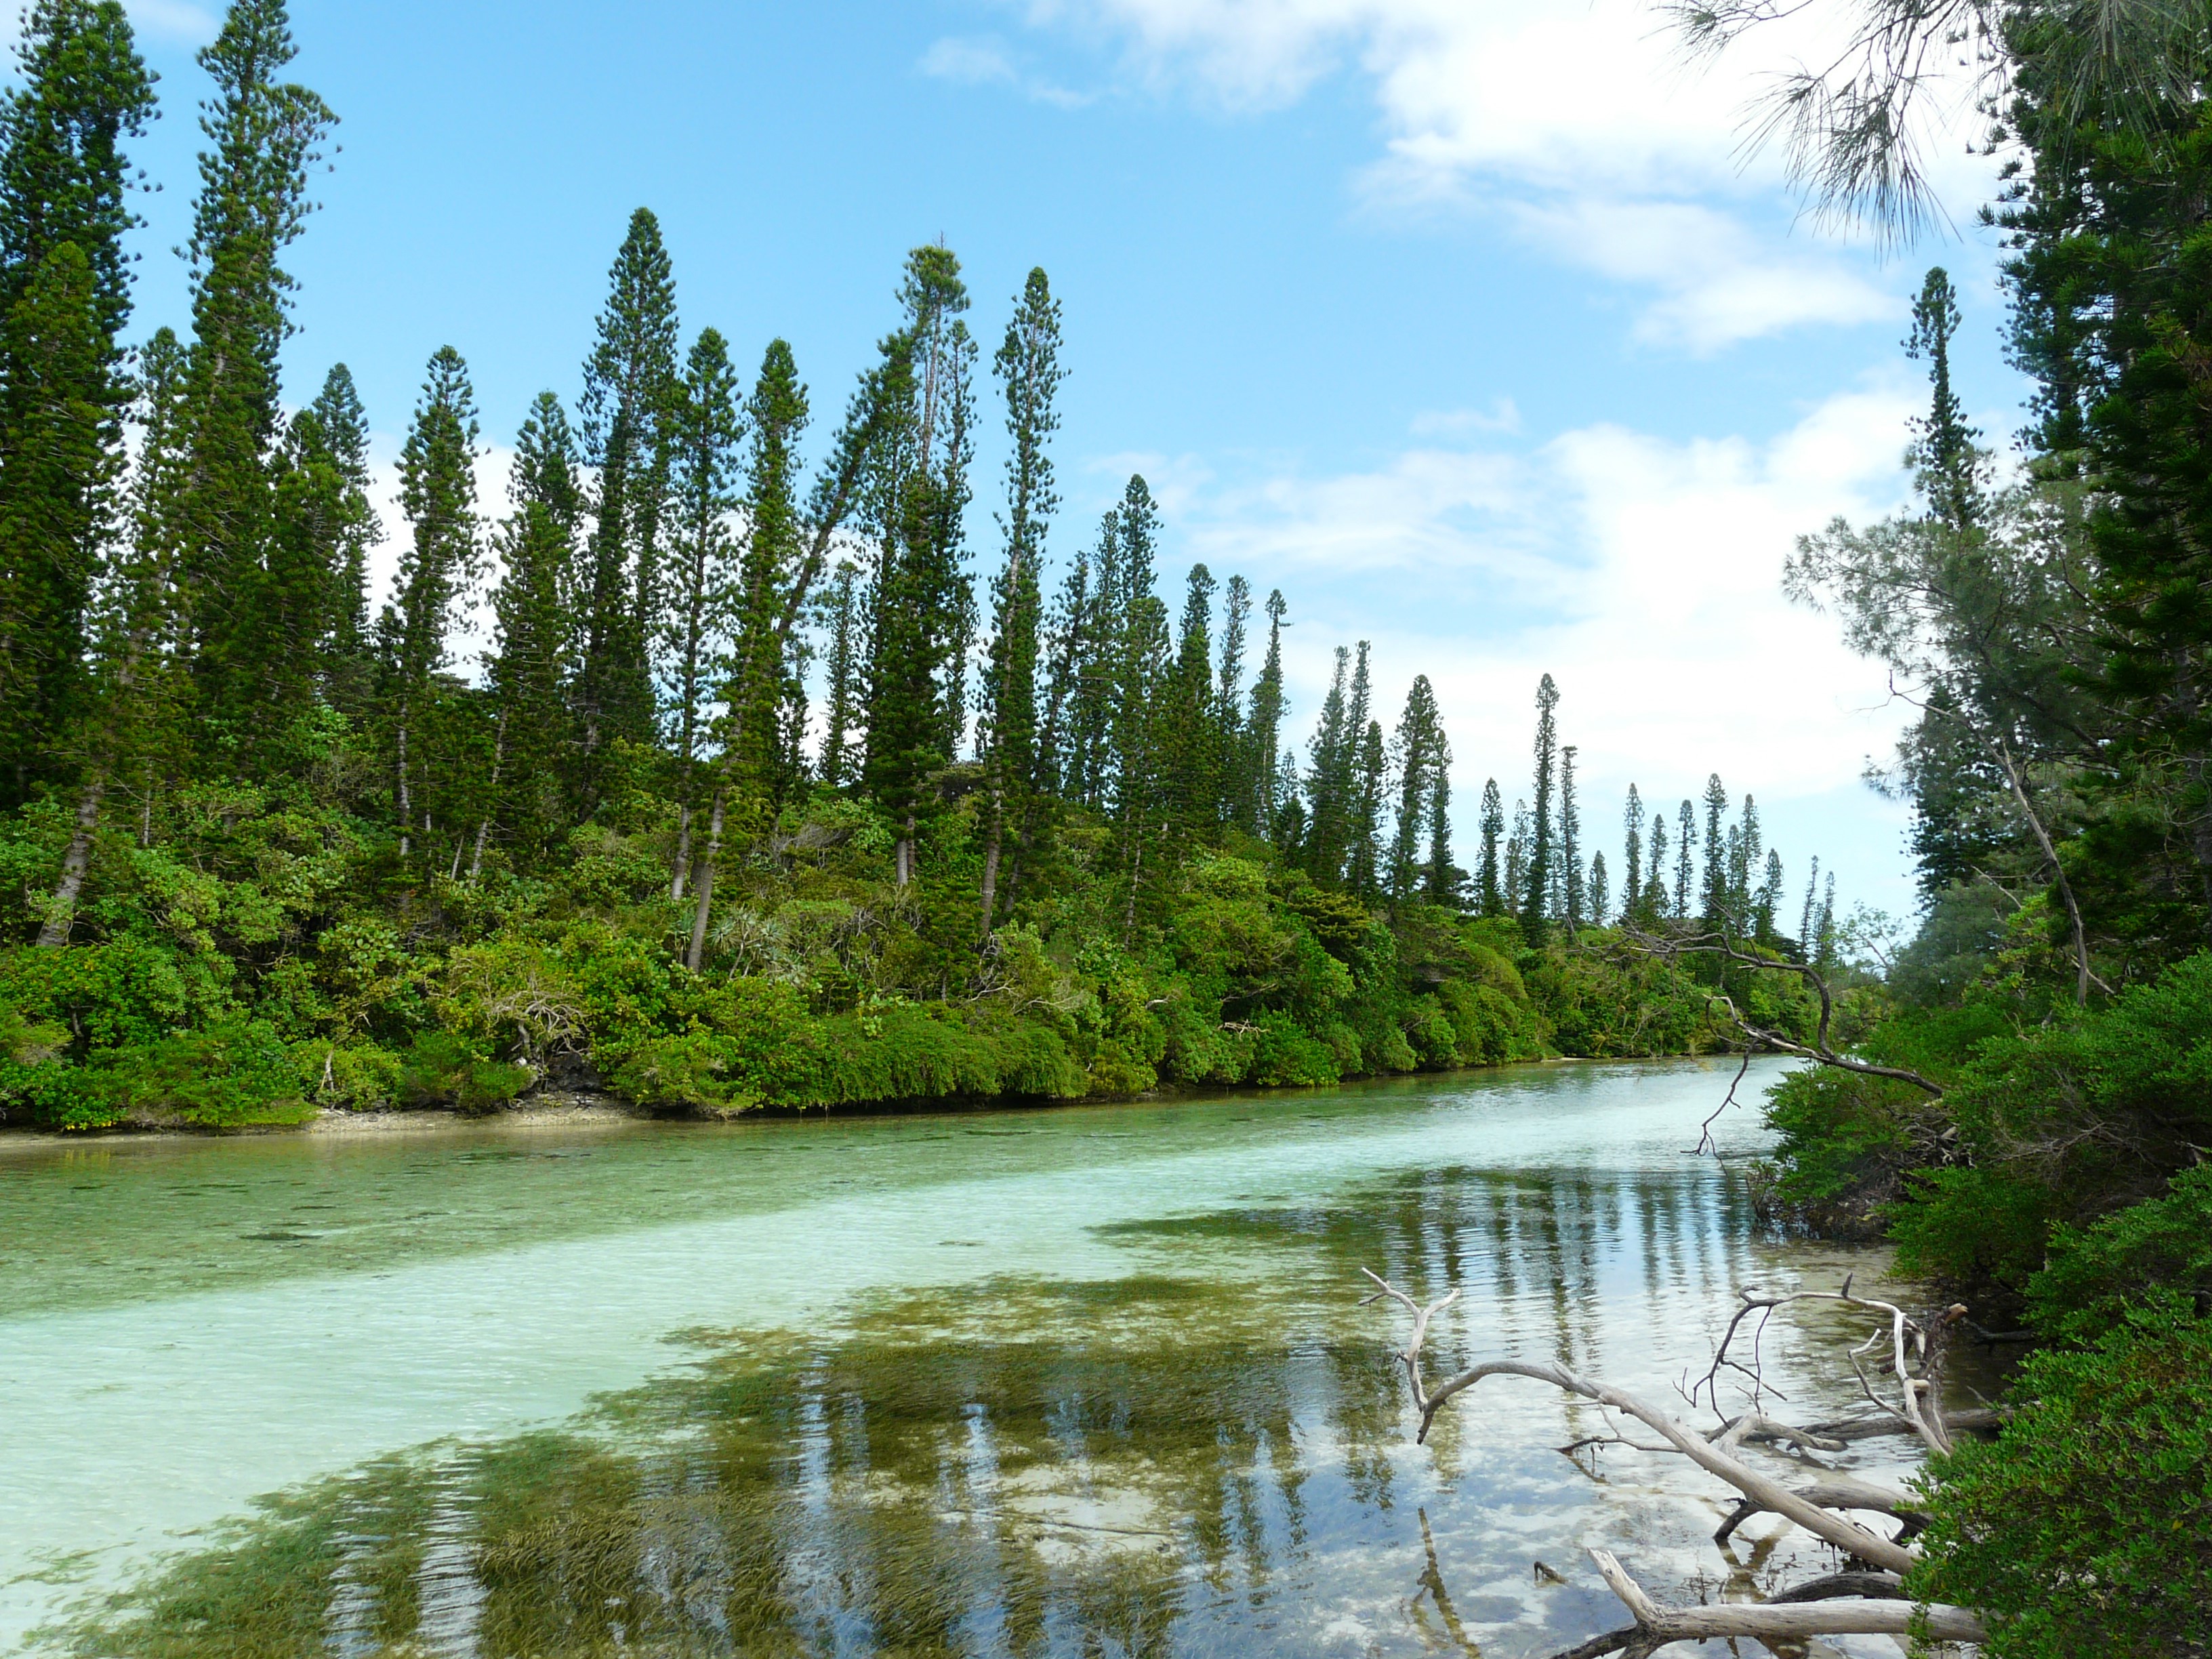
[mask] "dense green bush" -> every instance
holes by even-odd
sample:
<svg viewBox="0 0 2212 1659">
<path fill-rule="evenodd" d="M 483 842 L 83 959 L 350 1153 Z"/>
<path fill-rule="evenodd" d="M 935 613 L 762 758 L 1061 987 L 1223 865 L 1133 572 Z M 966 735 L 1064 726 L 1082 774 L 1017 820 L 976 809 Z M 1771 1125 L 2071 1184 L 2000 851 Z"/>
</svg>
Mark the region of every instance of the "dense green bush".
<svg viewBox="0 0 2212 1659">
<path fill-rule="evenodd" d="M 2003 1297 L 2017 1293 L 2040 1264 L 2053 1226 L 2082 1224 L 2162 1191 L 2172 1173 L 2194 1161 L 2195 1148 L 2212 1141 L 2212 952 L 2184 960 L 2153 983 L 2132 988 L 2102 1007 L 2057 1018 L 2041 1029 L 1979 1036 L 1955 1072 L 1956 1081 L 1940 1102 L 1941 1129 L 1918 1136 L 1912 1149 L 1922 1166 L 1888 1206 L 1907 1268 Z M 1800 1139 L 1809 1152 L 1820 1145 L 1810 1125 Z"/>
<path fill-rule="evenodd" d="M 1262 844 L 1236 836 L 1159 876 L 1138 913 L 1121 896 L 1112 836 L 1078 811 L 1057 828 L 1056 861 L 1032 874 L 1017 918 L 980 940 L 970 893 L 975 856 L 972 803 L 957 798 L 924 825 L 923 880 L 897 890 L 889 878 L 890 831 L 866 806 L 827 791 L 803 799 L 722 880 L 703 973 L 681 965 L 687 907 L 669 898 L 666 810 L 617 767 L 608 805 L 545 872 L 524 877 L 495 859 L 479 880 L 406 871 L 354 821 L 289 795 L 240 787 L 180 793 L 150 847 L 115 829 L 95 848 L 96 899 L 65 950 L 0 950 L 0 1113 L 52 1127 L 290 1121 L 315 1110 L 422 1106 L 493 1110 L 553 1079 L 592 1079 L 651 1109 L 707 1114 L 939 1099 L 1136 1095 L 1164 1086 L 1313 1086 L 1357 1077 L 1584 1054 L 1689 1052 L 1717 1040 L 1705 988 L 1677 969 L 1626 953 L 1603 928 L 1528 950 L 1516 923 L 1419 903 L 1376 908 L 1284 865 Z M 11 819 L 0 846 L 34 894 L 63 836 L 41 808 Z M 26 903 L 12 921 L 27 938 L 37 919 Z"/>
<path fill-rule="evenodd" d="M 1909 1583 L 1915 1595 L 1976 1607 L 1989 1625 L 1992 1659 L 2172 1659 L 2212 1651 L 2212 1322 L 2171 1301 L 2130 1309 L 2088 1348 L 2032 1354 L 2013 1384 L 2014 1412 L 1994 1443 L 1969 1443 L 1933 1464 L 1923 1484 L 1934 1523 L 1923 1540 L 1928 1557 Z"/>
</svg>

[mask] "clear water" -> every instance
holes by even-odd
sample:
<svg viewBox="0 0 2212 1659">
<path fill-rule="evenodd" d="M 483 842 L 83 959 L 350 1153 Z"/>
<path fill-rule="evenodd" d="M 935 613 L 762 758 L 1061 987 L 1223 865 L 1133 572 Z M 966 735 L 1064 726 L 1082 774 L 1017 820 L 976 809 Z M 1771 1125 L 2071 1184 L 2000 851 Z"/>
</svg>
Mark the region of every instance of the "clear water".
<svg viewBox="0 0 2212 1659">
<path fill-rule="evenodd" d="M 1753 1523 L 1730 1561 L 1703 1540 L 1727 1506 L 1717 1485 L 1671 1460 L 1612 1449 L 1576 1464 L 1551 1449 L 1601 1427 L 1585 1409 L 1530 1382 L 1486 1382 L 1416 1448 L 1388 1353 L 1401 1322 L 1359 1301 L 1365 1264 L 1422 1296 L 1463 1291 L 1431 1341 L 1437 1366 L 1482 1352 L 1553 1357 L 1656 1395 L 1698 1361 L 1741 1283 L 1826 1282 L 1878 1261 L 1758 1236 L 1732 1163 L 1684 1156 L 1727 1071 L 1684 1063 L 1546 1067 L 1167 1104 L 927 1117 L 115 1144 L 0 1152 L 0 1651 L 238 1655 L 1540 1653 L 1620 1621 L 1581 1550 L 1610 1544 L 1662 1595 L 1741 1595 L 1820 1553 L 1779 1522 Z M 1827 1328 L 1775 1332 L 1766 1356 L 1799 1412 L 1840 1415 L 1856 1392 Z M 1721 1126 L 1729 1153 L 1755 1152 L 1761 1132 L 1747 1109 Z"/>
</svg>

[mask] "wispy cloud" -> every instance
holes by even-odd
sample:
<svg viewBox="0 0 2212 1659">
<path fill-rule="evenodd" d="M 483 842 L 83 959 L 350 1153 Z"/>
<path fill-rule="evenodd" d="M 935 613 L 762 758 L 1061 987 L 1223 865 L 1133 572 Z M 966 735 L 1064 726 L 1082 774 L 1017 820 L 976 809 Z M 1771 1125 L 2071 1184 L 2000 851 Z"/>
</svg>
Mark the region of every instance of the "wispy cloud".
<svg viewBox="0 0 2212 1659">
<path fill-rule="evenodd" d="M 1443 702 L 1467 789 L 1520 764 L 1531 689 L 1545 671 L 1560 678 L 1589 778 L 1608 788 L 1713 769 L 1777 796 L 1808 797 L 1853 786 L 1864 756 L 1887 750 L 1897 726 L 1879 671 L 1844 650 L 1830 621 L 1789 605 L 1779 591 L 1780 566 L 1796 536 L 1840 512 L 1866 518 L 1893 507 L 1900 492 L 1899 435 L 1917 398 L 1906 386 L 1877 384 L 1827 399 L 1771 441 L 1674 441 L 1611 425 L 1588 426 L 1529 450 L 1478 441 L 1461 447 L 1416 447 L 1368 470 L 1315 475 L 1294 470 L 1225 480 L 1194 470 L 1171 517 L 1182 546 L 1221 576 L 1241 572 L 1262 591 L 1279 582 L 1293 598 L 1292 672 L 1300 739 L 1324 685 L 1333 647 L 1364 636 L 1376 644 L 1380 696 L 1400 698 L 1414 672 L 1427 672 Z"/>
<path fill-rule="evenodd" d="M 932 44 L 916 64 L 925 76 L 967 85 L 1006 85 L 1034 100 L 1068 109 L 1092 102 L 1093 94 L 1075 91 L 1026 70 L 1006 42 L 995 36 L 943 37 Z"/>
<path fill-rule="evenodd" d="M 1283 108 L 1331 75 L 1357 74 L 1371 87 L 1382 127 L 1382 150 L 1352 183 L 1364 211 L 1388 216 L 1473 213 L 1494 219 L 1559 258 L 1648 296 L 1638 315 L 1638 339 L 1697 354 L 1812 324 L 1862 324 L 1895 309 L 1857 257 L 1820 237 L 1780 228 L 1784 185 L 1778 156 L 1742 149 L 1745 114 L 1783 64 L 1821 58 L 1834 9 L 1808 9 L 1756 36 L 1759 55 L 1739 54 L 1707 70 L 1688 68 L 1646 0 L 1032 0 L 1021 13 L 1028 25 L 1090 46 L 1125 83 L 1236 113 Z M 1984 162 L 1950 146 L 1941 185 L 1962 209 L 1979 200 L 1990 185 Z"/>
</svg>

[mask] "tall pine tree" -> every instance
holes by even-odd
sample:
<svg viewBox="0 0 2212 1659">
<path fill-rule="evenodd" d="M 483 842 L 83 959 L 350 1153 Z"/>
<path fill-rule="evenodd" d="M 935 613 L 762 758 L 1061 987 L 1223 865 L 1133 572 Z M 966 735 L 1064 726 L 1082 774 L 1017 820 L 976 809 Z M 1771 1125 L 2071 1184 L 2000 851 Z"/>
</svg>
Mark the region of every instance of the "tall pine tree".
<svg viewBox="0 0 2212 1659">
<path fill-rule="evenodd" d="M 277 263 L 312 210 L 306 184 L 334 116 L 312 90 L 276 78 L 296 55 L 283 0 L 234 0 L 216 40 L 198 55 L 216 92 L 203 107 L 202 129 L 210 143 L 200 159 L 201 186 L 187 251 L 191 259 L 193 338 L 187 377 L 191 459 L 179 514 L 197 638 L 194 665 L 204 750 L 214 764 L 253 766 L 268 735 L 284 727 L 269 667 L 299 624 L 277 623 L 276 615 L 303 597 L 295 581 L 270 581 L 270 562 L 276 526 L 272 469 L 280 428 L 279 350 L 289 331 L 293 279 Z"/>
<path fill-rule="evenodd" d="M 580 599 L 581 659 L 574 690 L 586 770 L 582 790 L 587 803 L 596 796 L 599 750 L 611 740 L 648 741 L 656 732 L 649 640 L 658 602 L 674 415 L 678 399 L 677 310 L 672 270 L 656 216 L 642 207 L 635 211 L 610 273 L 610 293 L 585 369 L 580 412 L 585 464 L 596 474 L 595 514 Z"/>
<path fill-rule="evenodd" d="M 1006 544 L 1003 564 L 993 586 L 992 635 L 985 671 L 978 744 L 989 796 L 980 899 L 982 927 L 987 935 L 995 922 L 1007 824 L 1026 825 L 1030 820 L 1030 795 L 1037 764 L 1038 714 L 1036 702 L 1042 600 L 1041 575 L 1047 529 L 1059 502 L 1049 452 L 1050 437 L 1058 429 L 1057 391 L 1066 372 L 1059 364 L 1061 311 L 1042 267 L 1031 270 L 993 364 L 1006 399 L 1006 427 L 1012 450 L 1007 466 L 1007 501 L 1000 525 Z"/>
<path fill-rule="evenodd" d="M 398 567 L 396 604 L 384 616 L 384 642 L 399 852 L 407 857 L 419 826 L 416 812 L 428 757 L 419 741 L 420 723 L 432 698 L 432 675 L 444 665 L 453 609 L 476 574 L 479 540 L 473 474 L 478 424 L 465 362 L 450 345 L 434 353 L 400 460 L 400 503 L 413 532 Z M 427 855 L 430 825 L 426 816 L 420 824 Z"/>
<path fill-rule="evenodd" d="M 498 538 L 503 573 L 492 599 L 497 637 L 487 665 L 488 688 L 497 708 L 495 759 L 491 784 L 493 810 L 479 818 L 471 863 L 471 878 L 481 871 L 488 837 L 495 820 L 520 858 L 532 864 L 544 857 L 560 819 L 561 793 L 557 783 L 568 722 L 564 702 L 572 629 L 567 603 L 575 576 L 576 541 L 584 510 L 575 440 L 568 420 L 556 394 L 544 391 L 535 399 L 519 434 L 509 487 L 510 512 Z"/>
<path fill-rule="evenodd" d="M 1534 805 L 1529 833 L 1523 842 L 1526 863 L 1523 888 L 1519 895 L 1524 928 L 1533 939 L 1540 939 L 1552 900 L 1554 856 L 1553 836 L 1558 754 L 1556 710 L 1560 696 L 1551 674 L 1542 676 L 1536 697 L 1538 720 L 1534 744 Z"/>
<path fill-rule="evenodd" d="M 155 107 L 152 86 L 118 0 L 38 0 L 25 13 L 16 52 L 21 82 L 0 97 L 0 805 L 24 799 L 36 780 L 53 775 L 89 694 L 82 667 L 92 589 L 107 549 L 121 451 L 120 415 L 127 393 L 118 339 L 131 305 L 124 235 L 131 226 L 124 141 L 140 136 Z"/>
<path fill-rule="evenodd" d="M 667 724 L 675 750 L 678 839 L 671 883 L 671 900 L 680 899 L 690 872 L 693 821 L 710 702 L 722 678 L 722 649 L 736 620 L 739 580 L 732 526 L 744 428 L 740 388 L 722 335 L 709 327 L 694 343 L 666 416 L 670 497 L 665 514 L 665 553 L 657 589 L 660 607 L 658 632 L 665 678 Z"/>
</svg>

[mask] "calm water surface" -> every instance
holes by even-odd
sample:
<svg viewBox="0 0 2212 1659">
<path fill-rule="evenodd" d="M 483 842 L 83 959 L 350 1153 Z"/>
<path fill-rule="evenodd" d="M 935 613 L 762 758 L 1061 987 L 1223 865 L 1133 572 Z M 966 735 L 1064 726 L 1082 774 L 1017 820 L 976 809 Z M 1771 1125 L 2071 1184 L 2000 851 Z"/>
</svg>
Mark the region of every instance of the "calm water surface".
<svg viewBox="0 0 2212 1659">
<path fill-rule="evenodd" d="M 1364 1264 L 1424 1296 L 1463 1291 L 1431 1343 L 1439 1365 L 1482 1352 L 1554 1358 L 1657 1394 L 1698 1362 L 1741 1283 L 1828 1283 L 1869 1259 L 1759 1237 L 1729 1163 L 1683 1156 L 1734 1063 L 1553 1066 L 1192 1103 L 941 1117 L 106 1145 L 0 1153 L 0 1650 L 151 1655 L 1534 1654 L 1620 1621 L 1581 1550 L 1611 1545 L 1663 1596 L 1741 1595 L 1820 1558 L 1799 1533 L 1754 1522 L 1730 1563 L 1703 1540 L 1729 1505 L 1717 1485 L 1672 1460 L 1611 1449 L 1579 1466 L 1550 1449 L 1602 1427 L 1585 1409 L 1530 1382 L 1486 1382 L 1416 1448 L 1388 1352 L 1400 1321 L 1358 1301 Z M 1855 1396 L 1830 1328 L 1775 1332 L 1767 1355 L 1798 1411 L 1838 1415 Z M 1761 1133 L 1747 1109 L 1722 1126 L 1728 1152 L 1755 1153 Z"/>
</svg>

